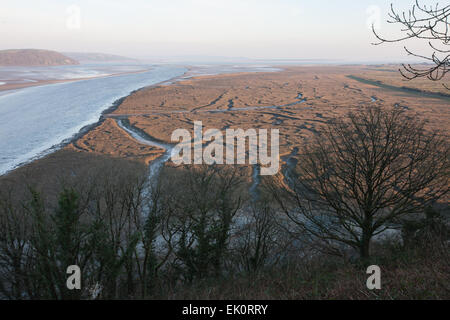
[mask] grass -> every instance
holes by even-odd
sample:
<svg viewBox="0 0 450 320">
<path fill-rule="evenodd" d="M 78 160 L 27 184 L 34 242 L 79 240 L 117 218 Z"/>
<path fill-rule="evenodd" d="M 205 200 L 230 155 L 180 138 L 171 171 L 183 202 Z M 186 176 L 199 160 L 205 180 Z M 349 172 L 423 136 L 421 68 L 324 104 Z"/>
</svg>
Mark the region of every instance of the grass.
<svg viewBox="0 0 450 320">
<path fill-rule="evenodd" d="M 303 261 L 292 262 L 287 266 L 262 271 L 256 274 L 243 273 L 230 275 L 217 279 L 208 279 L 188 284 L 179 284 L 173 287 L 162 289 L 159 294 L 148 297 L 150 299 L 180 299 L 207 300 L 211 299 L 288 300 L 332 299 L 336 300 L 347 299 L 389 299 L 450 299 L 449 285 L 450 281 L 449 272 L 449 254 L 438 250 L 429 250 L 429 248 L 415 248 L 405 249 L 398 245 L 384 244 L 377 248 L 377 252 L 370 263 L 379 265 L 381 269 L 381 282 L 382 288 L 378 290 L 369 290 L 366 286 L 367 275 L 366 268 L 359 264 L 344 262 L 328 256 L 321 256 L 309 261 Z"/>
</svg>

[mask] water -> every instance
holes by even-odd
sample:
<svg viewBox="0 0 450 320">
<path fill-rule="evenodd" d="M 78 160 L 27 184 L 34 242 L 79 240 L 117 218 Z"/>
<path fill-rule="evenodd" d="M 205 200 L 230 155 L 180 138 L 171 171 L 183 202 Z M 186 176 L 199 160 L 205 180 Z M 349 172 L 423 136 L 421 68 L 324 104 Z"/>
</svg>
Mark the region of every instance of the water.
<svg viewBox="0 0 450 320">
<path fill-rule="evenodd" d="M 85 64 L 81 65 L 49 66 L 2 66 L 0 69 L 0 81 L 4 83 L 20 83 L 35 82 L 39 80 L 54 80 L 90 78 L 128 72 L 138 71 L 148 69 L 148 66 L 139 64 Z"/>
<path fill-rule="evenodd" d="M 3 174 L 23 164 L 48 153 L 66 139 L 70 138 L 85 126 L 97 122 L 102 111 L 111 106 L 116 100 L 129 94 L 134 90 L 168 80 L 183 75 L 188 69 L 174 66 L 154 66 L 150 71 L 141 73 L 99 78 L 27 88 L 0 96 L 0 174 Z"/>
<path fill-rule="evenodd" d="M 160 142 L 150 138 L 149 136 L 145 136 L 140 132 L 129 126 L 124 123 L 123 120 L 118 120 L 117 124 L 139 143 L 160 148 L 165 150 L 165 153 L 150 163 L 149 168 L 149 180 L 154 181 L 158 175 L 164 164 L 166 162 L 172 157 L 173 153 L 174 145 L 169 144 Z"/>
</svg>

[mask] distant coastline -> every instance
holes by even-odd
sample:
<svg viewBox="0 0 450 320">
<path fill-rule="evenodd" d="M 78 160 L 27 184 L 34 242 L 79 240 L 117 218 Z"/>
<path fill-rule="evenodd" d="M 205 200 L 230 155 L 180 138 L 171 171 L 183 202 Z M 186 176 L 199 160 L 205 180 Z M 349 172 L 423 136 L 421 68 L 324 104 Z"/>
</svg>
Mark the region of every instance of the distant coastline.
<svg viewBox="0 0 450 320">
<path fill-rule="evenodd" d="M 24 66 L 28 67 L 33 66 L 50 66 L 73 65 L 79 65 L 80 63 L 75 59 L 73 59 L 59 52 L 54 51 L 50 50 L 36 49 L 9 49 L 5 50 L 0 50 L 0 66 Z"/>
</svg>

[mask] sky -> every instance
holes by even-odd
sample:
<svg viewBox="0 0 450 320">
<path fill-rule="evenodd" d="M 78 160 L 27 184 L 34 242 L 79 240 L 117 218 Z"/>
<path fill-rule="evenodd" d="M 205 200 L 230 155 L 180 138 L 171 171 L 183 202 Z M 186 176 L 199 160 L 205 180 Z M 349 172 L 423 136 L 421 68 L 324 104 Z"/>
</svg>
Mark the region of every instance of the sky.
<svg viewBox="0 0 450 320">
<path fill-rule="evenodd" d="M 391 0 L 186 0 L 0 0 L 0 49 L 21 48 L 37 48 L 68 52 L 102 52 L 140 58 L 157 57 L 205 56 L 212 57 L 242 57 L 254 59 L 319 59 L 351 62 L 374 61 L 403 61 L 408 59 L 400 44 L 371 45 L 376 40 L 369 26 L 374 22 L 379 33 L 388 37 L 398 35 L 397 29 L 386 23 Z M 393 5 L 400 10 L 408 10 L 415 0 L 395 0 Z M 412 42 L 412 49 L 423 49 L 424 45 Z M 437 1 L 421 1 L 430 4 Z"/>
</svg>

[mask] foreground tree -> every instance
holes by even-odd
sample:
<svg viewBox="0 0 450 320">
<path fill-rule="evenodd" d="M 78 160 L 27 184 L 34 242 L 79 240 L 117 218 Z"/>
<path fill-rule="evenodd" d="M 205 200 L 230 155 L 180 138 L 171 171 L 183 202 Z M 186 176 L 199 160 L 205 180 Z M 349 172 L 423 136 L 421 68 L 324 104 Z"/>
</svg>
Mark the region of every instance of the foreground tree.
<svg viewBox="0 0 450 320">
<path fill-rule="evenodd" d="M 24 178 L 17 181 L 2 180 L 0 184 L 0 299 L 85 299 L 131 297 L 136 295 L 138 289 L 147 284 L 146 279 L 136 272 L 138 261 L 141 262 L 141 256 L 133 258 L 137 248 L 143 248 L 142 260 L 151 254 L 151 233 L 143 235 L 146 221 L 141 215 L 146 204 L 146 167 L 123 161 L 107 160 L 94 167 L 92 163 L 82 164 L 89 168 L 74 174 L 70 171 L 54 180 L 51 175 L 44 181 L 61 181 L 50 186 L 44 190 L 34 187 L 37 181 Z M 81 270 L 82 290 L 68 290 L 66 286 L 67 275 L 66 270 L 69 265 L 78 265 Z"/>
<path fill-rule="evenodd" d="M 372 107 L 349 114 L 346 119 L 336 121 L 327 125 L 304 147 L 297 171 L 291 185 L 280 188 L 272 184 L 275 196 L 285 213 L 308 236 L 331 247 L 341 244 L 349 245 L 359 251 L 361 258 L 365 259 L 369 257 L 371 239 L 399 221 L 404 216 L 423 212 L 424 208 L 432 204 L 448 192 L 448 166 L 449 146 L 445 138 L 441 137 L 438 132 L 427 132 L 424 127 L 425 122 L 410 118 L 399 107 L 388 110 Z"/>
<path fill-rule="evenodd" d="M 190 282 L 195 279 L 201 279 L 212 275 L 219 276 L 223 270 L 223 265 L 228 253 L 231 231 L 237 212 L 241 209 L 243 202 L 242 194 L 243 190 L 243 180 L 239 175 L 238 167 L 203 165 L 186 169 L 165 170 L 168 184 L 165 190 L 170 190 L 172 201 L 166 205 L 166 213 L 169 217 L 167 222 L 170 236 L 165 238 L 169 247 L 176 257 L 174 267 L 180 271 L 184 279 Z"/>
<path fill-rule="evenodd" d="M 450 69 L 450 5 L 442 6 L 431 6 L 421 5 L 418 0 L 408 12 L 397 13 L 392 4 L 388 23 L 399 25 L 403 34 L 400 38 L 388 39 L 378 34 L 373 27 L 373 32 L 380 42 L 375 44 L 398 42 L 403 42 L 410 39 L 416 39 L 427 42 L 431 49 L 432 53 L 428 54 L 421 54 L 413 52 L 406 47 L 405 50 L 408 54 L 423 59 L 432 64 L 432 66 L 423 68 L 415 67 L 409 64 L 403 64 L 403 69 L 400 69 L 401 74 L 408 80 L 422 77 L 426 77 L 433 81 L 441 81 L 445 78 Z M 449 91 L 450 89 L 449 84 L 442 83 Z"/>
</svg>

